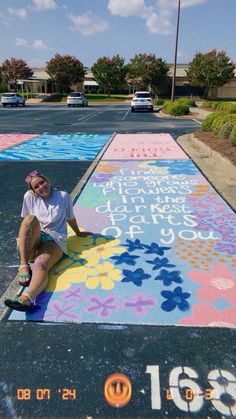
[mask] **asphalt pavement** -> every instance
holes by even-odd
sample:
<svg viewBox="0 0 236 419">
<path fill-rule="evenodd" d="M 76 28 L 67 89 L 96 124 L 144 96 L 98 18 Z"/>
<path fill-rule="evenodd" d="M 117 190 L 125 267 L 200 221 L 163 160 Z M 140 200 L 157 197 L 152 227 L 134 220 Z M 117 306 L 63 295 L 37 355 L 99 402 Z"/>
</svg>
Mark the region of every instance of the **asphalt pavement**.
<svg viewBox="0 0 236 419">
<path fill-rule="evenodd" d="M 159 108 L 153 113 L 139 111 L 131 113 L 129 104 L 117 104 L 91 105 L 86 108 L 69 108 L 65 105 L 46 105 L 40 104 L 38 105 L 29 105 L 24 108 L 0 108 L 0 119 L 1 133 L 8 133 L 11 126 L 11 132 L 19 133 L 50 134 L 101 133 L 105 133 L 118 132 L 122 133 L 135 132 L 147 132 L 170 133 L 174 139 L 180 135 L 192 132 L 197 129 L 199 123 L 190 119 L 164 118 L 158 118 Z"/>
</svg>

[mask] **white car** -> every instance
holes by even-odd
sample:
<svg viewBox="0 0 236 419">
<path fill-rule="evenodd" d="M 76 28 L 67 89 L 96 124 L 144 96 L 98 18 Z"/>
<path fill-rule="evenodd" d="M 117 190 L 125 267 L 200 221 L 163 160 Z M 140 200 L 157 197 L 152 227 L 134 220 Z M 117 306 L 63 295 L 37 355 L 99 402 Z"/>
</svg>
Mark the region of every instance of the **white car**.
<svg viewBox="0 0 236 419">
<path fill-rule="evenodd" d="M 131 101 L 131 112 L 133 112 L 140 109 L 143 110 L 148 110 L 152 112 L 153 112 L 153 104 L 150 92 L 146 91 L 136 91 Z"/>
<path fill-rule="evenodd" d="M 86 96 L 81 92 L 71 92 L 67 97 L 67 103 L 68 107 L 74 106 L 78 106 L 87 107 L 88 105 L 88 101 Z"/>
<path fill-rule="evenodd" d="M 3 93 L 1 99 L 2 106 L 5 107 L 8 105 L 11 106 L 18 106 L 20 105 L 25 106 L 25 100 L 20 94 L 16 93 Z"/>
</svg>

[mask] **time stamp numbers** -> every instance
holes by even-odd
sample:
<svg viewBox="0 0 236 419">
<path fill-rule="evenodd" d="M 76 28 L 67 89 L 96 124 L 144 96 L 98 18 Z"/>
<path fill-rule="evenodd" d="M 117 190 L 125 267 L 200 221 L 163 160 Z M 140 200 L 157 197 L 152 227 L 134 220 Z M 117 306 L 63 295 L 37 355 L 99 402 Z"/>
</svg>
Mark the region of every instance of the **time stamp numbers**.
<svg viewBox="0 0 236 419">
<path fill-rule="evenodd" d="M 197 371 L 188 366 L 179 366 L 172 369 L 169 374 L 169 382 L 164 390 L 160 378 L 160 367 L 157 365 L 147 365 L 145 371 L 150 381 L 150 406 L 152 410 L 160 411 L 162 409 L 163 399 L 172 403 L 181 411 L 195 413 L 200 412 L 206 401 L 210 402 L 214 407 L 216 411 L 227 416 L 236 417 L 236 376 L 227 370 L 219 369 L 211 370 L 207 375 L 208 386 L 203 389 L 198 382 L 199 378 Z M 131 399 L 135 404 L 135 399 L 141 395 L 132 393 L 132 383 L 129 377 L 121 373 L 117 372 L 112 374 L 106 378 L 103 389 L 105 401 L 114 408 L 121 408 L 127 405 Z M 65 387 L 52 391 L 48 388 L 38 388 L 34 389 L 26 388 L 18 388 L 16 396 L 17 400 L 22 401 L 33 400 L 49 400 L 56 397 L 63 401 L 74 401 L 79 399 L 80 393 L 78 388 L 69 388 Z M 138 393 L 146 393 L 144 389 Z"/>
</svg>

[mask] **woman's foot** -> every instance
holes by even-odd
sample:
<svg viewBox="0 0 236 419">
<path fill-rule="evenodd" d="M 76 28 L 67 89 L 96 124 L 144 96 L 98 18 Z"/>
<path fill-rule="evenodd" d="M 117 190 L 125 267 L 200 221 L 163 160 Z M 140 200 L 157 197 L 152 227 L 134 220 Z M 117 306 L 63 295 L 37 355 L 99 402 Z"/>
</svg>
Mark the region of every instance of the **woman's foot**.
<svg viewBox="0 0 236 419">
<path fill-rule="evenodd" d="M 39 305 L 35 305 L 31 299 L 27 294 L 24 294 L 20 296 L 15 298 L 16 299 L 6 299 L 4 302 L 5 305 L 11 309 L 23 312 L 33 312 L 39 309 L 40 307 Z"/>
<path fill-rule="evenodd" d="M 32 276 L 32 272 L 30 267 L 29 264 L 24 264 L 20 266 L 18 270 L 18 281 L 21 286 L 25 287 L 29 286 Z"/>
</svg>

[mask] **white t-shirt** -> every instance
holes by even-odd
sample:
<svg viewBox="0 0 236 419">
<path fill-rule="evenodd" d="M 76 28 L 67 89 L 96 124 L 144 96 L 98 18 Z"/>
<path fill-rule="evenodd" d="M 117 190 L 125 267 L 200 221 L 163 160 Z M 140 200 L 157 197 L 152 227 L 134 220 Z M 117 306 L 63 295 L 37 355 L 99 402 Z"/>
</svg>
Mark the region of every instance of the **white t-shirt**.
<svg viewBox="0 0 236 419">
<path fill-rule="evenodd" d="M 64 253 L 68 254 L 66 244 L 67 230 L 67 226 L 66 221 L 74 218 L 72 198 L 67 192 L 61 191 L 53 190 L 50 197 L 46 199 L 43 198 L 34 194 L 30 191 L 27 191 L 24 196 L 21 214 L 23 218 L 28 215 L 31 214 L 35 215 L 38 219 L 40 224 L 41 230 L 42 231 L 50 235 L 53 239 L 60 247 Z"/>
</svg>

